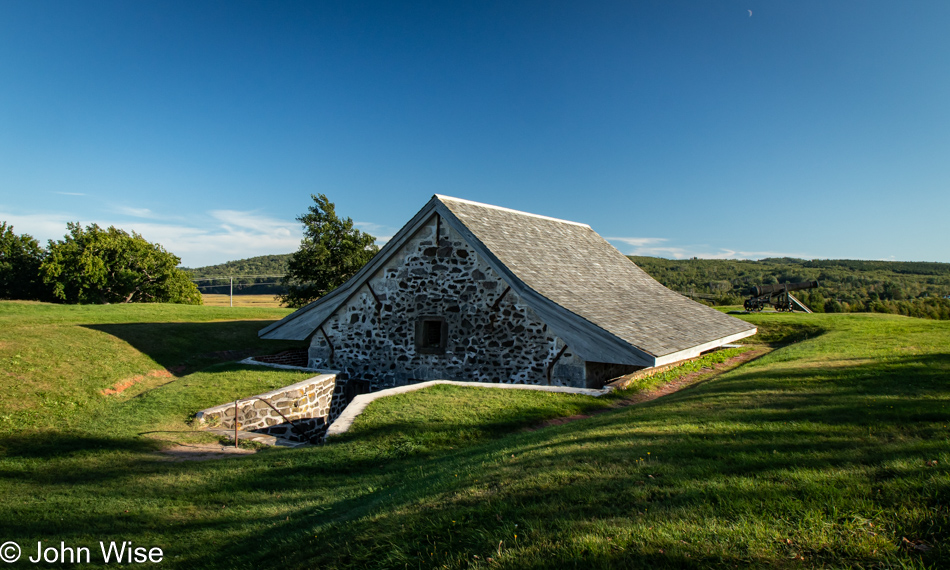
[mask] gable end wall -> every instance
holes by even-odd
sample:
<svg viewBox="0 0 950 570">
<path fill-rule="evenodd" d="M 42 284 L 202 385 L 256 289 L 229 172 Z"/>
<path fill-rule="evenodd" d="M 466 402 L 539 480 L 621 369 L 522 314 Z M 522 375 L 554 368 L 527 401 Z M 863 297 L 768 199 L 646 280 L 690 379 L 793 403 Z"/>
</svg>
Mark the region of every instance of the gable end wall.
<svg viewBox="0 0 950 570">
<path fill-rule="evenodd" d="M 435 379 L 530 384 L 547 384 L 547 368 L 564 347 L 563 343 L 513 291 L 508 291 L 493 311 L 492 307 L 508 286 L 451 227 L 432 218 L 375 275 L 323 323 L 322 328 L 329 340 L 319 330 L 313 335 L 309 353 L 309 366 L 319 368 L 331 367 L 341 371 L 349 378 L 365 380 L 375 390 Z M 415 347 L 415 328 L 418 317 L 443 317 L 447 323 L 448 339 L 444 354 L 419 354 Z M 552 368 L 552 385 L 586 387 L 585 363 L 568 347 Z M 440 226 L 441 240 L 436 241 L 436 226 Z"/>
</svg>

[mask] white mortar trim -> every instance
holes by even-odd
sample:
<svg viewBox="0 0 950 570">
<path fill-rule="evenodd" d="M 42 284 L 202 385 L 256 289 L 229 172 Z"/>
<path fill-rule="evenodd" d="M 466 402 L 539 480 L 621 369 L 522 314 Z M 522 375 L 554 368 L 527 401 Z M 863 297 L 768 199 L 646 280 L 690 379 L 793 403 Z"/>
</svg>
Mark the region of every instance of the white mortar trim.
<svg viewBox="0 0 950 570">
<path fill-rule="evenodd" d="M 675 362 L 695 357 L 708 350 L 726 345 L 740 339 L 757 334 L 757 327 L 753 329 L 741 332 L 696 346 L 688 349 L 656 358 L 656 363 L 654 367 L 661 366 Z"/>
<path fill-rule="evenodd" d="M 264 393 L 248 397 L 238 399 L 239 403 L 254 401 L 258 399 L 263 399 L 268 400 L 285 392 L 296 390 L 302 390 L 313 384 L 324 382 L 328 380 L 336 378 L 336 373 L 324 373 L 312 377 L 305 380 Z M 233 401 L 226 403 L 211 407 L 197 412 L 196 419 L 200 422 L 204 422 L 204 416 L 213 413 L 222 413 L 235 405 Z"/>
<path fill-rule="evenodd" d="M 254 360 L 254 357 L 249 357 L 238 362 L 237 364 L 262 366 L 281 369 L 298 370 L 302 371 L 315 372 L 323 374 L 339 374 L 340 370 L 331 370 L 296 366 L 273 363 L 268 363 Z"/>
<path fill-rule="evenodd" d="M 448 200 L 502 211 L 552 221 L 574 225 L 588 228 L 592 228 L 587 224 L 561 219 L 525 212 L 512 209 L 484 203 L 437 194 L 435 196 L 441 200 Z"/>
<path fill-rule="evenodd" d="M 610 392 L 611 388 L 597 389 L 591 389 L 556 386 L 545 386 L 514 384 L 504 384 L 442 380 L 434 380 L 420 383 L 397 387 L 366 394 L 357 395 L 329 427 L 326 433 L 327 436 L 345 433 L 351 426 L 353 422 L 366 408 L 373 401 L 380 398 L 414 391 L 441 384 L 468 387 L 495 388 L 500 389 L 517 389 L 576 394 L 600 397 Z"/>
</svg>

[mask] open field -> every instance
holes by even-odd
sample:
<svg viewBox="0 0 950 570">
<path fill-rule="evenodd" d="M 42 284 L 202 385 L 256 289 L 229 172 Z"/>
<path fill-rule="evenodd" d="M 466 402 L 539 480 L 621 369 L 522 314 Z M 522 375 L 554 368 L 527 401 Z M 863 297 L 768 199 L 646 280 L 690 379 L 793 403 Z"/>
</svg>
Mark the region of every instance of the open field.
<svg viewBox="0 0 950 570">
<path fill-rule="evenodd" d="M 280 308 L 280 305 L 273 294 L 265 294 L 261 295 L 233 295 L 233 307 L 239 307 L 268 308 Z M 207 306 L 226 307 L 231 307 L 232 297 L 228 295 L 210 294 L 202 294 L 203 303 Z"/>
<path fill-rule="evenodd" d="M 95 547 L 100 540 L 128 540 L 139 546 L 161 546 L 167 567 L 367 568 L 766 567 L 941 568 L 950 564 L 950 385 L 950 323 L 883 315 L 750 315 L 762 332 L 753 342 L 774 344 L 774 350 L 762 358 L 664 398 L 553 427 L 525 430 L 548 418 L 593 412 L 611 402 L 582 396 L 440 387 L 375 401 L 346 434 L 321 447 L 263 451 L 252 456 L 196 463 L 171 461 L 154 451 L 169 441 L 191 441 L 188 416 L 205 405 L 294 380 L 296 374 L 228 365 L 222 350 L 277 351 L 283 346 L 257 340 L 256 330 L 287 311 L 237 308 L 144 306 L 73 307 L 0 302 L 0 524 L 0 539 L 16 541 L 34 555 L 37 542 Z M 117 396 L 101 396 L 99 391 L 137 374 L 147 378 Z M 183 366 L 172 378 L 147 377 L 147 371 Z"/>
</svg>

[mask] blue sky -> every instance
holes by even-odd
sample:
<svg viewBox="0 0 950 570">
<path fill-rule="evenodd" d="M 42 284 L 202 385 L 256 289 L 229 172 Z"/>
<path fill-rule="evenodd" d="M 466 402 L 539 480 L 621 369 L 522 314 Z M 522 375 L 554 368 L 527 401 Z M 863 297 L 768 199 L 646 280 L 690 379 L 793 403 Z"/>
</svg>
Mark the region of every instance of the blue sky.
<svg viewBox="0 0 950 570">
<path fill-rule="evenodd" d="M 0 219 L 42 240 L 62 238 L 67 220 L 117 226 L 161 243 L 190 267 L 296 249 L 301 234 L 296 218 L 311 204 L 310 194 L 323 193 L 362 228 L 385 240 L 437 193 L 590 224 L 624 253 L 680 257 L 760 258 L 770 256 L 950 261 L 950 9 L 947 0 L 905 2 L 770 0 L 319 2 L 138 2 L 0 1 Z"/>
</svg>

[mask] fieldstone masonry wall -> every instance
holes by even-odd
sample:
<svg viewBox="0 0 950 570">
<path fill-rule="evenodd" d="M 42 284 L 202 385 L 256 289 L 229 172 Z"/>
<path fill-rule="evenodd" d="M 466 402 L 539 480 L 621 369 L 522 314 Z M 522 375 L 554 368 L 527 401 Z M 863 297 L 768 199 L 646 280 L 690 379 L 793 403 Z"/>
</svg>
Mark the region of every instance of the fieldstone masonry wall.
<svg viewBox="0 0 950 570">
<path fill-rule="evenodd" d="M 476 253 L 457 232 L 434 217 L 354 295 L 326 320 L 313 336 L 309 352 L 309 367 L 339 369 L 346 378 L 365 380 L 370 391 L 435 379 L 544 385 L 548 383 L 548 373 L 552 385 L 586 387 L 585 363 L 568 348 Z M 447 339 L 444 354 L 422 354 L 416 348 L 416 322 L 422 317 L 440 317 L 446 321 Z"/>
<path fill-rule="evenodd" d="M 239 401 L 238 406 L 238 427 L 242 430 L 269 434 L 297 441 L 316 441 L 322 439 L 328 426 L 340 414 L 347 404 L 342 382 L 338 383 L 336 374 L 321 374 L 307 380 Z M 220 428 L 234 429 L 234 403 L 230 402 L 198 412 L 195 419 L 204 423 L 216 423 Z M 264 403 L 261 399 L 269 401 L 280 413 Z M 291 429 L 294 425 L 304 433 Z M 281 414 L 294 423 L 289 424 Z"/>
</svg>

